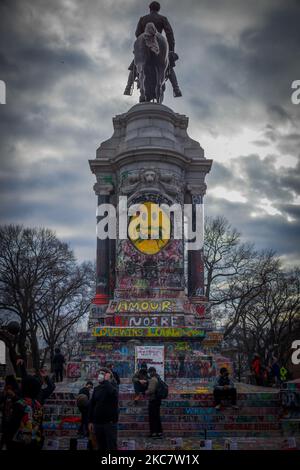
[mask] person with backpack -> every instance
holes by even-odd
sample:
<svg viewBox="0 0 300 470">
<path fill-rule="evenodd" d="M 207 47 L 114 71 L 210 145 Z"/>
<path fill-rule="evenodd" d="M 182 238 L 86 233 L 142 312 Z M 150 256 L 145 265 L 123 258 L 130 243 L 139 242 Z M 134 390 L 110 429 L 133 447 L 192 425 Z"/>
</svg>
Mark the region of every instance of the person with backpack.
<svg viewBox="0 0 300 470">
<path fill-rule="evenodd" d="M 156 439 L 161 439 L 163 435 L 160 412 L 161 403 L 162 399 L 167 398 L 168 394 L 168 387 L 166 383 L 162 381 L 160 377 L 157 373 L 155 367 L 150 367 L 148 371 L 150 378 L 148 388 L 146 392 L 149 398 L 148 410 L 149 420 L 150 433 L 150 437 Z"/>
<path fill-rule="evenodd" d="M 10 423 L 11 434 L 10 439 L 7 443 L 7 450 L 34 450 L 38 451 L 42 449 L 44 439 L 43 438 L 42 424 L 43 420 L 43 408 L 37 399 L 40 393 L 41 385 L 39 381 L 34 376 L 28 376 L 22 380 L 21 389 L 22 398 L 19 399 L 14 405 Z"/>
<path fill-rule="evenodd" d="M 77 398 L 77 405 L 79 410 L 81 414 L 81 424 L 79 429 L 78 434 L 84 436 L 88 436 L 88 418 L 89 404 L 91 396 L 91 393 L 93 389 L 93 382 L 89 381 L 87 381 L 84 387 L 82 387 L 79 391 Z"/>
</svg>

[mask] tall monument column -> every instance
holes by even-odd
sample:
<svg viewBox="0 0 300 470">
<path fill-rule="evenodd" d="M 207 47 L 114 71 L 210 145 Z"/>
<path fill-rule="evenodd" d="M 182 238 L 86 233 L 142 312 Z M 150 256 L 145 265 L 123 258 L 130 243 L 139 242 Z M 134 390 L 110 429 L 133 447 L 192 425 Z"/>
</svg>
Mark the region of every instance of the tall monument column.
<svg viewBox="0 0 300 470">
<path fill-rule="evenodd" d="M 111 242 L 109 238 L 101 239 L 97 237 L 96 264 L 96 293 L 92 303 L 98 305 L 106 305 L 109 303 L 110 285 L 110 251 Z M 110 195 L 113 189 L 113 185 L 108 183 L 104 184 L 97 182 L 94 186 L 94 190 L 97 196 L 98 207 L 102 204 L 108 204 L 110 201 Z M 100 216 L 97 211 L 97 224 L 106 216 L 104 215 Z"/>
<path fill-rule="evenodd" d="M 204 264 L 204 252 L 203 245 L 197 249 L 188 252 L 188 294 L 193 302 L 202 301 L 205 295 Z M 198 225 L 197 236 L 204 241 L 204 195 L 206 191 L 206 183 L 201 183 L 199 184 L 188 184 L 187 188 L 189 192 L 189 201 L 192 205 L 192 222 L 191 226 L 194 233 L 196 230 L 196 207 L 197 205 L 201 207 L 202 222 L 200 226 L 201 233 L 199 233 L 199 227 Z"/>
</svg>

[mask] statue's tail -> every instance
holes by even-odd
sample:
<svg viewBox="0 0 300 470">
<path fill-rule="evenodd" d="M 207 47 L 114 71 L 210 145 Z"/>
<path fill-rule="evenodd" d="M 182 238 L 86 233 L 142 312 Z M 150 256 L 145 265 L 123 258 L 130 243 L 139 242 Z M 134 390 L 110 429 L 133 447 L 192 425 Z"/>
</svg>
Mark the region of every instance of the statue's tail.
<svg viewBox="0 0 300 470">
<path fill-rule="evenodd" d="M 154 24 L 155 23 L 147 23 L 146 27 L 145 28 L 144 37 L 146 45 L 153 52 L 157 55 L 159 55 L 160 51 L 159 42 L 158 44 L 157 35 L 157 30 Z"/>
</svg>

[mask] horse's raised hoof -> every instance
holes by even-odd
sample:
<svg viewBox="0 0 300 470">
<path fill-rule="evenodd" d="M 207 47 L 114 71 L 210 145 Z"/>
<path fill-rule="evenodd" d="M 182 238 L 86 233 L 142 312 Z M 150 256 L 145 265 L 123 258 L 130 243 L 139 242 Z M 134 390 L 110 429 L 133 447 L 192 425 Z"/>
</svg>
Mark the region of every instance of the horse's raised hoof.
<svg viewBox="0 0 300 470">
<path fill-rule="evenodd" d="M 146 98 L 141 96 L 140 95 L 139 101 L 140 103 L 145 102 L 146 102 Z"/>
</svg>

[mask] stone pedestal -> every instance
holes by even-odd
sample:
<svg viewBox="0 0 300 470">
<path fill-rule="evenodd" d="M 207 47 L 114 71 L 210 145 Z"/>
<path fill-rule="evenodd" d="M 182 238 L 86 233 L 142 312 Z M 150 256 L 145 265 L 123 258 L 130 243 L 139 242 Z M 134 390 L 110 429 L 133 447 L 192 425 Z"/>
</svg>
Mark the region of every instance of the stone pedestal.
<svg viewBox="0 0 300 470">
<path fill-rule="evenodd" d="M 138 240 L 118 238 L 114 241 L 97 239 L 97 291 L 91 308 L 88 333 L 82 337 L 84 356 L 103 362 L 113 360 L 121 376 L 128 377 L 133 373 L 135 366 L 135 348 L 139 345 L 164 346 L 166 378 L 186 377 L 195 378 L 215 375 L 216 365 L 211 356 L 211 350 L 221 341 L 221 335 L 214 334 L 204 294 L 204 271 L 202 246 L 196 250 L 187 252 L 184 238 L 176 238 L 174 231 L 174 221 L 170 215 L 171 235 L 169 240 L 162 239 L 159 215 L 156 227 L 152 220 L 152 229 L 160 233 L 157 240 Z M 157 205 L 178 206 L 183 210 L 185 204 L 192 204 L 193 231 L 195 228 L 195 209 L 197 204 L 203 205 L 203 200 L 206 189 L 205 176 L 210 170 L 213 161 L 206 159 L 200 144 L 189 137 L 187 132 L 188 118 L 175 112 L 162 104 L 144 103 L 133 106 L 127 113 L 116 116 L 113 120 L 114 132 L 111 138 L 101 144 L 94 160 L 90 160 L 90 167 L 96 178 L 94 189 L 100 203 L 111 203 L 119 210 L 118 202 L 120 197 L 127 197 L 128 206 L 144 204 L 151 209 Z M 203 222 L 199 228 L 203 232 Z"/>
</svg>

